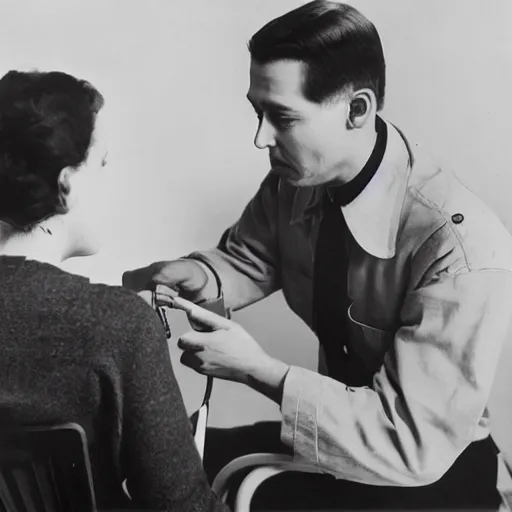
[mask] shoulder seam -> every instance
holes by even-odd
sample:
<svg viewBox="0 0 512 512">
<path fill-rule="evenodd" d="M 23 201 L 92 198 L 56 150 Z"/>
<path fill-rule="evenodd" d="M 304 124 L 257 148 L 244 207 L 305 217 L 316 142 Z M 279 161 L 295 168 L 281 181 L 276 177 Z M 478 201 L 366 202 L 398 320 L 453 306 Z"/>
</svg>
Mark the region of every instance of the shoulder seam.
<svg viewBox="0 0 512 512">
<path fill-rule="evenodd" d="M 466 251 L 463 244 L 462 239 L 459 235 L 458 231 L 455 229 L 450 221 L 451 219 L 441 210 L 437 204 L 430 200 L 417 188 L 411 186 L 410 189 L 428 206 L 433 209 L 444 219 L 445 223 L 430 236 L 432 236 L 440 229 L 446 225 L 449 225 L 451 233 L 454 235 L 463 254 L 466 265 L 469 270 L 473 270 L 469 262 Z"/>
</svg>

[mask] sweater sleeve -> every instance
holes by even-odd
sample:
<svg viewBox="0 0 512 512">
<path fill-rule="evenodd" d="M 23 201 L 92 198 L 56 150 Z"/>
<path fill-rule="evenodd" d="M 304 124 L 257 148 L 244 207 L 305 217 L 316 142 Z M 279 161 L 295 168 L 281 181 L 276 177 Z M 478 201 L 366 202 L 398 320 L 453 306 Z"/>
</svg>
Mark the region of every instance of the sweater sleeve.
<svg viewBox="0 0 512 512">
<path fill-rule="evenodd" d="M 215 511 L 228 510 L 211 490 L 202 467 L 202 463 L 194 442 L 191 426 L 172 367 L 168 347 L 163 328 L 155 312 L 135 296 L 136 307 L 130 325 L 136 317 L 136 327 L 129 334 L 121 362 L 122 409 L 121 442 L 121 465 L 130 495 L 136 506 L 145 509 L 192 511 Z"/>
</svg>

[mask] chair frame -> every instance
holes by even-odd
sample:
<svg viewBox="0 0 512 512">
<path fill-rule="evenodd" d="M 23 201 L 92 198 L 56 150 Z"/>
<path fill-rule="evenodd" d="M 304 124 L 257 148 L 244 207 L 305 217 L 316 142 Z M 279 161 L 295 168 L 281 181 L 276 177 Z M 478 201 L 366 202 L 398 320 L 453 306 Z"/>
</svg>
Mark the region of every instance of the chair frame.
<svg viewBox="0 0 512 512">
<path fill-rule="evenodd" d="M 272 477 L 284 472 L 295 471 L 311 473 L 321 473 L 318 467 L 312 464 L 296 460 L 293 456 L 281 454 L 263 453 L 256 453 L 242 456 L 228 463 L 217 475 L 212 485 L 212 490 L 225 502 L 227 497 L 232 477 L 241 471 L 250 470 L 244 478 L 237 492 L 234 507 L 234 512 L 248 512 L 250 509 L 250 505 L 255 492 L 263 482 Z"/>
<path fill-rule="evenodd" d="M 8 512 L 18 512 L 15 496 L 23 502 L 24 509 L 31 511 L 41 510 L 54 512 L 64 510 L 68 512 L 93 512 L 97 511 L 86 433 L 82 427 L 74 422 L 48 426 L 29 426 L 3 427 L 0 431 L 0 501 Z M 71 498 L 72 510 L 66 508 L 70 503 L 63 504 L 66 491 L 69 493 L 69 487 L 63 491 L 61 477 L 74 479 L 73 482 L 79 482 L 80 498 L 77 494 L 67 494 L 67 499 Z M 77 452 L 67 452 L 68 443 L 72 443 Z M 33 499 L 37 495 L 36 503 Z"/>
</svg>

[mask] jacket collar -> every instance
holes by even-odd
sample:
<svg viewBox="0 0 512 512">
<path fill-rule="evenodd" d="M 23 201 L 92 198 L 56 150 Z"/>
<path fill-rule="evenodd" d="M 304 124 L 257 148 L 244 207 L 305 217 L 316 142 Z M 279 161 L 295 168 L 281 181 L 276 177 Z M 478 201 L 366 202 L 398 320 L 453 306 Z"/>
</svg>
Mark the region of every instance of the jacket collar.
<svg viewBox="0 0 512 512">
<path fill-rule="evenodd" d="M 396 252 L 396 244 L 400 222 L 400 218 L 405 197 L 412 161 L 412 156 L 406 141 L 401 133 L 391 124 L 387 122 L 388 132 L 388 140 L 383 159 L 376 174 L 361 193 L 349 204 L 341 207 L 348 226 L 357 243 L 368 253 L 378 258 L 387 259 L 394 257 Z M 306 187 L 297 189 L 293 202 L 291 223 L 299 222 L 316 214 L 319 208 L 324 187 Z"/>
</svg>

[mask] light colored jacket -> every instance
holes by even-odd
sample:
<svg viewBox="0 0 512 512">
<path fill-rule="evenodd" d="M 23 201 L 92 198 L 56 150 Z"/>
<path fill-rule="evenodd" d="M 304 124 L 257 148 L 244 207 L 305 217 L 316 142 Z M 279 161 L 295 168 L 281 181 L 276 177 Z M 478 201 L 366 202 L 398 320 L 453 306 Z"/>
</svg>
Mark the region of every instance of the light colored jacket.
<svg viewBox="0 0 512 512">
<path fill-rule="evenodd" d="M 282 405 L 282 441 L 293 447 L 296 454 L 337 477 L 368 484 L 410 486 L 433 483 L 445 473 L 468 444 L 489 435 L 487 403 L 499 355 L 512 317 L 512 238 L 496 216 L 452 174 L 441 169 L 418 145 L 411 147 L 401 133 L 388 122 L 388 142 L 383 161 L 371 182 L 354 201 L 342 209 L 350 230 L 348 283 L 351 306 L 347 312 L 350 325 L 349 351 L 355 351 L 374 374 L 372 387 L 351 388 L 320 373 L 292 366 L 285 379 Z M 281 289 L 291 309 L 312 327 L 312 293 L 314 248 L 321 216 L 321 188 L 296 188 L 270 172 L 238 221 L 226 231 L 216 249 L 193 254 L 213 267 L 220 278 L 226 307 L 236 311 Z"/>
</svg>

